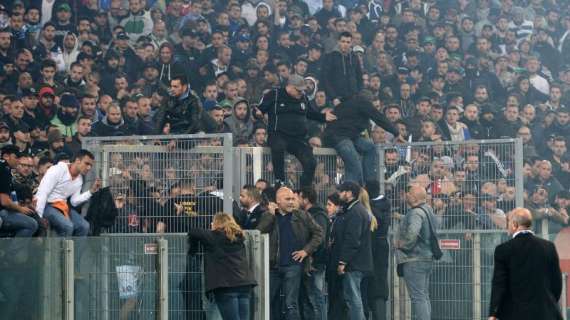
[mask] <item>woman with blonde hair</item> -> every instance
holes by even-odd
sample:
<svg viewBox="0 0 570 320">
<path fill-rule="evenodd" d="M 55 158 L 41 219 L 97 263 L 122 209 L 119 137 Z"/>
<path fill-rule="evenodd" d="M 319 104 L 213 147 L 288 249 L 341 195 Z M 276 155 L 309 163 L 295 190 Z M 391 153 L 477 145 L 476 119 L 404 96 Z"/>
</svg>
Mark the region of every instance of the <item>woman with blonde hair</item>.
<svg viewBox="0 0 570 320">
<path fill-rule="evenodd" d="M 247 259 L 245 244 L 245 233 L 235 221 L 232 215 L 225 213 L 217 213 L 214 217 L 211 226 L 211 230 L 199 229 L 191 229 L 188 234 L 190 247 L 190 254 L 197 252 L 198 244 L 202 243 L 204 253 L 205 291 L 213 294 L 217 305 L 220 311 L 223 320 L 249 320 L 250 315 L 251 288 L 256 285 L 251 268 Z"/>
<path fill-rule="evenodd" d="M 378 223 L 376 217 L 373 215 L 372 210 L 370 203 L 370 198 L 368 193 L 366 189 L 362 188 L 361 187 L 360 193 L 358 199 L 363 205 L 366 209 L 370 217 L 370 228 L 372 232 L 376 230 L 378 227 Z"/>
</svg>

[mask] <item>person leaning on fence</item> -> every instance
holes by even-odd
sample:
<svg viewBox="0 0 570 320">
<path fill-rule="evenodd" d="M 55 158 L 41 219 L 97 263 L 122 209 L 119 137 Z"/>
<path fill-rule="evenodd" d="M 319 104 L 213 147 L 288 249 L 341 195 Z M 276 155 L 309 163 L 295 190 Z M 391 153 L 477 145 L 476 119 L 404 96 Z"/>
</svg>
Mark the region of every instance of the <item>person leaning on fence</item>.
<svg viewBox="0 0 570 320">
<path fill-rule="evenodd" d="M 49 221 L 51 227 L 55 229 L 58 236 L 87 236 L 90 228 L 89 223 L 76 211 L 68 205 L 68 198 L 72 206 L 78 206 L 88 201 L 91 197 L 100 187 L 101 181 L 97 178 L 89 190 L 81 193 L 83 182 L 83 176 L 87 174 L 92 168 L 94 160 L 94 155 L 90 152 L 86 150 L 80 150 L 74 157 L 71 163 L 61 161 L 48 170 L 41 181 L 36 196 L 36 212 Z"/>
<path fill-rule="evenodd" d="M 313 180 L 316 164 L 312 149 L 306 140 L 307 130 L 307 119 L 323 122 L 336 120 L 336 116 L 330 112 L 322 113 L 312 109 L 304 91 L 306 87 L 305 81 L 301 76 L 291 75 L 285 88 L 274 88 L 264 95 L 258 107 L 257 117 L 267 113 L 269 123 L 268 128 L 269 136 L 268 141 L 271 151 L 272 162 L 277 183 L 285 184 L 285 151 L 293 154 L 301 163 L 303 170 L 300 181 L 302 187 L 310 187 Z"/>
<path fill-rule="evenodd" d="M 360 94 L 339 104 L 334 110 L 337 120 L 328 125 L 323 133 L 325 145 L 334 148 L 342 159 L 345 165 L 345 180 L 363 184 L 364 177 L 375 178 L 378 176 L 378 151 L 375 144 L 369 139 L 361 136 L 362 132 L 369 128 L 371 120 L 397 137 L 399 131 L 389 121 L 385 116 L 372 105 L 370 94 Z"/>
<path fill-rule="evenodd" d="M 331 297 L 329 315 L 334 315 L 335 319 L 365 320 L 361 291 L 361 284 L 364 277 L 373 271 L 373 264 L 371 244 L 371 215 L 359 200 L 361 188 L 356 182 L 346 181 L 338 187 L 339 198 L 343 205 L 343 209 L 337 216 L 332 227 L 330 260 L 329 267 L 332 273 L 336 270 L 337 279 L 332 280 L 339 281 L 341 290 Z M 346 309 L 342 308 L 343 304 Z"/>
<path fill-rule="evenodd" d="M 223 320 L 250 320 L 251 290 L 256 284 L 253 274 L 252 267 L 248 262 L 245 245 L 245 234 L 231 215 L 224 213 L 219 213 L 214 216 L 211 226 L 211 230 L 197 229 L 191 229 L 188 233 L 190 247 L 189 254 L 195 254 L 198 250 L 198 243 L 202 243 L 204 250 L 205 290 L 214 294 L 216 304 L 220 311 Z"/>
<path fill-rule="evenodd" d="M 398 275 L 403 277 L 410 296 L 412 307 L 412 311 L 416 320 L 431 320 L 431 306 L 429 294 L 429 276 L 432 271 L 435 255 L 433 242 L 437 240 L 434 233 L 436 220 L 432 208 L 426 203 L 427 199 L 427 193 L 425 189 L 418 185 L 408 185 L 406 191 L 405 197 L 409 210 L 401 221 L 397 238 L 395 244 L 397 251 Z"/>
<path fill-rule="evenodd" d="M 281 187 L 277 192 L 276 203 L 270 203 L 269 208 L 270 215 L 264 216 L 256 228 L 263 233 L 269 233 L 270 242 L 269 246 L 270 264 L 270 281 L 271 319 L 277 320 L 281 318 L 281 300 L 278 292 L 282 291 L 285 299 L 286 320 L 295 320 L 300 319 L 299 306 L 298 308 L 300 286 L 303 273 L 312 270 L 312 255 L 319 246 L 323 240 L 323 231 L 310 214 L 298 209 L 299 204 L 295 195 L 292 190 L 286 187 Z"/>
<path fill-rule="evenodd" d="M 532 216 L 529 210 L 522 208 L 516 208 L 507 216 L 508 231 L 512 239 L 500 245 L 495 249 L 494 260 L 494 270 L 491 297 L 489 309 L 489 320 L 521 320 L 530 319 L 561 320 L 562 316 L 558 304 L 562 291 L 562 276 L 557 251 L 553 243 L 536 237 L 530 229 L 532 224 Z"/>
</svg>

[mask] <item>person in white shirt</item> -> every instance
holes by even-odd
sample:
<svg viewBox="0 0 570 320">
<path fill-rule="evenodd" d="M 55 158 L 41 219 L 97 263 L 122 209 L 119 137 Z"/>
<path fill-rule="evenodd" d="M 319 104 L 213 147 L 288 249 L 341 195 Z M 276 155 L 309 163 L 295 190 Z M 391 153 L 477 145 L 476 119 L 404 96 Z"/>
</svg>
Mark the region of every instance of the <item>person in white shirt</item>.
<svg viewBox="0 0 570 320">
<path fill-rule="evenodd" d="M 92 153 L 86 150 L 80 150 L 75 156 L 72 163 L 60 162 L 48 169 L 41 181 L 36 196 L 36 212 L 42 217 L 46 218 L 59 236 L 88 236 L 90 225 L 80 214 L 68 205 L 69 198 L 71 205 L 75 207 L 89 200 L 94 192 L 100 188 L 101 182 L 98 178 L 94 183 L 89 191 L 81 193 L 83 182 L 83 176 L 91 170 L 94 162 L 94 157 Z"/>
</svg>

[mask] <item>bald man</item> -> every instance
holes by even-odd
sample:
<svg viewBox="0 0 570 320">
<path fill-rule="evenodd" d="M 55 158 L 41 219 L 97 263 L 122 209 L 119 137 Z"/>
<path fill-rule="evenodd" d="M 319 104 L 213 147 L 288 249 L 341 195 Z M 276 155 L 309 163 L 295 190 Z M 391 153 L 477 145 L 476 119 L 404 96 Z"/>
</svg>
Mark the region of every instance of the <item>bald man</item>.
<svg viewBox="0 0 570 320">
<path fill-rule="evenodd" d="M 270 290 L 272 319 L 281 319 L 281 299 L 280 291 L 282 291 L 285 301 L 286 315 L 285 319 L 290 320 L 300 319 L 298 303 L 300 286 L 303 273 L 311 271 L 311 261 L 310 256 L 319 246 L 323 240 L 323 231 L 311 215 L 299 209 L 298 198 L 292 190 L 286 187 L 282 187 L 276 193 L 276 203 L 270 203 L 268 207 L 270 214 L 262 217 L 257 227 L 262 233 L 269 233 L 270 237 Z"/>
<path fill-rule="evenodd" d="M 436 234 L 436 219 L 432 208 L 426 203 L 427 197 L 427 193 L 425 189 L 418 184 L 412 184 L 407 187 L 405 195 L 405 199 L 409 209 L 401 222 L 399 229 L 398 237 L 395 244 L 397 250 L 398 270 L 399 275 L 403 276 L 411 299 L 413 312 L 417 320 L 431 320 L 431 305 L 429 295 L 429 277 L 433 267 L 434 255 L 433 246 L 438 246 Z"/>
<path fill-rule="evenodd" d="M 561 320 L 562 318 L 558 305 L 562 290 L 562 278 L 558 255 L 553 243 L 536 237 L 530 229 L 532 225 L 532 216 L 529 210 L 524 208 L 515 208 L 507 217 L 507 227 L 512 239 L 496 247 L 494 256 L 495 266 L 493 277 L 489 315 L 489 320 L 524 320 L 528 319 L 555 320 Z"/>
</svg>

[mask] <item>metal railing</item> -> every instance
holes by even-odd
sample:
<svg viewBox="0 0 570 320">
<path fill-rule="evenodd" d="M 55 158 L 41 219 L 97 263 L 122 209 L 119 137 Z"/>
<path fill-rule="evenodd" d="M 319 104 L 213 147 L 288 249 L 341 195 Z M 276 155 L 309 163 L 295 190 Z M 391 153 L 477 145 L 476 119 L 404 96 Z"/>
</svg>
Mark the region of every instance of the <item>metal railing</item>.
<svg viewBox="0 0 570 320">
<path fill-rule="evenodd" d="M 204 274 L 202 254 L 188 255 L 187 235 L 183 234 L 158 235 L 154 234 L 113 234 L 96 237 L 68 239 L 51 237 L 27 239 L 17 238 L 0 240 L 0 253 L 4 256 L 0 268 L 0 319 L 32 319 L 43 320 L 62 319 L 66 320 L 83 319 L 110 320 L 145 319 L 180 319 L 184 320 L 215 319 L 217 308 L 205 294 L 203 286 Z M 252 302 L 253 320 L 263 320 L 268 318 L 269 304 L 268 295 L 268 238 L 257 231 L 247 231 L 245 243 L 249 262 L 258 285 L 254 289 Z"/>
</svg>

